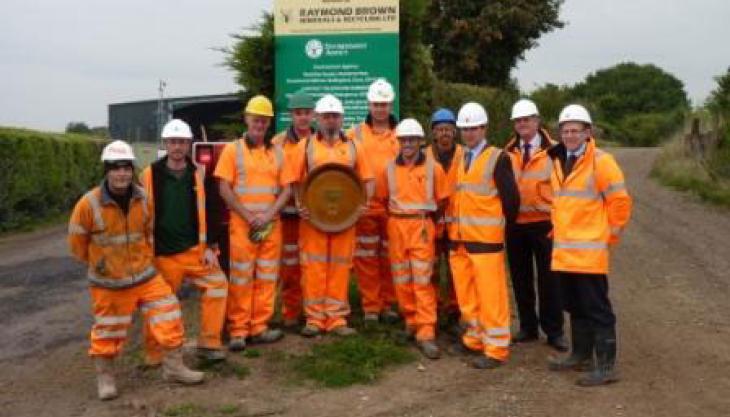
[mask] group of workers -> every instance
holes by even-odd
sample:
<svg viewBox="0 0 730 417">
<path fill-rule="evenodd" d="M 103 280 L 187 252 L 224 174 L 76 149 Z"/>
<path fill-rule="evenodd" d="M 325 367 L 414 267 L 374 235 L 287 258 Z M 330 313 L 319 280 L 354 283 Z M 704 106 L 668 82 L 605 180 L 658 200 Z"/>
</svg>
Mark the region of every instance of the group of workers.
<svg viewBox="0 0 730 417">
<path fill-rule="evenodd" d="M 112 366 L 124 343 L 136 309 L 144 315 L 145 362 L 151 366 L 161 366 L 165 379 L 188 384 L 202 383 L 204 375 L 185 366 L 182 359 L 183 329 L 180 305 L 176 294 L 185 278 L 200 289 L 200 330 L 195 353 L 204 360 L 225 361 L 222 333 L 228 334 L 228 350 L 241 351 L 249 344 L 277 342 L 285 334 L 271 324 L 277 293 L 281 296 L 283 328 L 297 328 L 305 338 L 327 333 L 345 336 L 357 333 L 348 321 L 351 314 L 348 293 L 351 270 L 356 275 L 365 323 L 404 321 L 404 332 L 428 359 L 442 355 L 436 336 L 438 313 L 459 330 L 460 341 L 449 349 L 469 356 L 475 369 L 493 369 L 506 362 L 511 344 L 538 340 L 541 328 L 553 349 L 571 354 L 548 359 L 550 370 L 591 370 L 576 383 L 585 387 L 615 382 L 616 333 L 607 280 L 610 247 L 617 242 L 630 217 L 631 205 L 622 172 L 611 155 L 597 148 L 590 114 L 582 105 L 567 105 L 558 117 L 558 142 L 542 127 L 537 105 L 525 98 L 514 104 L 511 114 L 515 135 L 502 150 L 488 142 L 488 115 L 482 104 L 465 103 L 456 116 L 447 108 L 434 112 L 431 122 L 432 143 L 426 146 L 426 133 L 419 122 L 411 117 L 398 122 L 393 115 L 394 89 L 385 79 L 376 79 L 368 89 L 368 118 L 344 132 L 344 105 L 333 95 L 323 95 L 318 101 L 304 92 L 289 96 L 291 127 L 271 138 L 268 133 L 275 113 L 271 101 L 262 95 L 249 99 L 244 112 L 246 134 L 225 146 L 214 171 L 221 196 L 230 210 L 230 271 L 227 277 L 218 263 L 218 238 L 207 224 L 204 170 L 189 158 L 193 135 L 188 124 L 175 118 L 161 132 L 167 155 L 150 165 L 135 182 L 135 156 L 129 144 L 116 140 L 103 149 L 104 181 L 81 198 L 69 219 L 69 241 L 72 253 L 87 265 L 94 318 L 89 352 L 96 364 L 99 399 L 117 397 Z M 308 208 L 302 204 L 301 186 L 316 167 L 334 163 L 351 168 L 363 182 L 366 196 L 356 224 L 339 232 L 323 231 L 311 222 Z M 512 336 L 507 272 L 508 264 L 519 318 L 519 331 Z M 563 309 L 570 313 L 570 344 L 563 333 Z M 440 264 L 446 262 L 447 277 L 442 277 Z"/>
</svg>

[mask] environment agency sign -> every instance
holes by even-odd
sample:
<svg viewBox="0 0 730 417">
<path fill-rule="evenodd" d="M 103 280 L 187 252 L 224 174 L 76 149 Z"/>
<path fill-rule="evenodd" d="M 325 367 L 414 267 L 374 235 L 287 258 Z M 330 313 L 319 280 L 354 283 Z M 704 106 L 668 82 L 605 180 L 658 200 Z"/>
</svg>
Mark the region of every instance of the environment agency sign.
<svg viewBox="0 0 730 417">
<path fill-rule="evenodd" d="M 275 105 L 277 110 L 276 125 L 277 132 L 287 127 L 290 121 L 287 105 L 289 94 L 302 90 L 317 98 L 326 93 L 334 94 L 343 102 L 345 109 L 345 127 L 363 120 L 368 113 L 366 95 L 369 84 L 377 78 L 384 77 L 399 91 L 399 0 L 274 0 L 275 24 Z M 398 115 L 398 97 L 396 97 L 395 111 Z"/>
</svg>

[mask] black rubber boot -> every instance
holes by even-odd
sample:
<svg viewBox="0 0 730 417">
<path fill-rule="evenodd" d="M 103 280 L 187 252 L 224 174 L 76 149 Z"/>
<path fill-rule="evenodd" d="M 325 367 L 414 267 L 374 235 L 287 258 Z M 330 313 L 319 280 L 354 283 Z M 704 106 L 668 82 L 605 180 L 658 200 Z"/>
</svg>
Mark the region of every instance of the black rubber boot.
<svg viewBox="0 0 730 417">
<path fill-rule="evenodd" d="M 578 386 L 589 387 L 610 384 L 619 380 L 614 370 L 617 350 L 616 334 L 615 327 L 606 327 L 595 329 L 595 341 L 596 365 L 593 370 L 586 376 L 575 382 Z"/>
<path fill-rule="evenodd" d="M 551 371 L 561 371 L 570 370 L 585 371 L 591 369 L 593 360 L 594 334 L 589 322 L 585 320 L 571 318 L 571 341 L 572 349 L 570 355 L 560 358 L 550 358 L 548 361 L 548 366 Z"/>
</svg>

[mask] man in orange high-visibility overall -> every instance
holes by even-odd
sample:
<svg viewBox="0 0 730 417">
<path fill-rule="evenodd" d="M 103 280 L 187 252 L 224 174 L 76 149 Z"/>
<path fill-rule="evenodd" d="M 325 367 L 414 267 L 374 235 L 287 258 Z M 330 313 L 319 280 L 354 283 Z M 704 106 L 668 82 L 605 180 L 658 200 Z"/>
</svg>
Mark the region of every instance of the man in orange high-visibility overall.
<svg viewBox="0 0 730 417">
<path fill-rule="evenodd" d="M 298 326 L 302 315 L 302 305 L 301 272 L 299 260 L 299 217 L 293 196 L 281 212 L 283 235 L 282 260 L 280 273 L 282 314 L 284 327 L 290 329 Z M 290 127 L 273 138 L 271 143 L 282 147 L 285 155 L 285 165 L 290 164 L 299 142 L 312 136 L 314 132 L 312 126 L 314 115 L 314 100 L 311 95 L 301 92 L 290 95 L 288 106 L 292 121 Z"/>
<path fill-rule="evenodd" d="M 306 337 L 312 337 L 326 331 L 345 336 L 354 334 L 355 330 L 348 326 L 347 320 L 350 310 L 348 299 L 348 289 L 349 277 L 355 245 L 355 225 L 337 233 L 327 233 L 316 228 L 309 221 L 309 212 L 298 199 L 297 203 L 302 220 L 300 224 L 300 260 L 302 271 L 302 286 L 306 324 L 300 333 Z M 332 95 L 325 95 L 317 103 L 315 110 L 318 120 L 318 133 L 305 141 L 299 142 L 297 155 L 290 167 L 286 182 L 293 183 L 296 196 L 300 184 L 304 183 L 309 172 L 319 166 L 329 163 L 337 163 L 353 168 L 365 184 L 368 201 L 373 197 L 373 177 L 360 145 L 346 137 L 342 131 L 344 109 L 340 101 Z"/>
<path fill-rule="evenodd" d="M 365 214 L 359 220 L 356 228 L 357 238 L 354 260 L 354 267 L 360 293 L 365 322 L 376 322 L 381 318 L 387 322 L 396 322 L 399 314 L 393 309 L 395 297 L 388 259 L 386 224 L 387 219 L 385 206 L 376 200 L 372 200 Z M 368 159 L 375 178 L 375 192 L 382 194 L 385 187 L 383 174 L 387 163 L 398 155 L 398 142 L 395 136 L 396 120 L 392 114 L 395 95 L 393 86 L 384 79 L 376 79 L 368 89 L 368 97 L 369 114 L 365 121 L 354 126 L 348 132 L 348 137 L 358 142 Z"/>
<path fill-rule="evenodd" d="M 220 194 L 231 211 L 229 230 L 230 240 L 230 278 L 227 317 L 229 338 L 229 350 L 236 351 L 245 349 L 247 338 L 253 343 L 271 343 L 283 338 L 282 330 L 269 328 L 269 322 L 273 314 L 281 255 L 282 235 L 279 213 L 291 195 L 290 187 L 283 183 L 284 154 L 281 148 L 270 143 L 265 136 L 273 117 L 273 105 L 265 96 L 255 96 L 248 101 L 245 111 L 247 130 L 243 137 L 227 145 L 220 156 L 214 175 L 220 179 Z"/>
<path fill-rule="evenodd" d="M 576 382 L 581 386 L 593 386 L 607 384 L 618 380 L 614 370 L 617 348 L 615 317 L 608 295 L 609 248 L 617 243 L 631 216 L 632 201 L 627 191 L 623 174 L 612 155 L 597 148 L 592 129 L 593 123 L 588 111 L 581 105 L 568 105 L 559 115 L 560 144 L 549 151 L 554 163 L 551 181 L 554 197 L 551 215 L 554 228 L 552 260 L 552 269 L 560 275 L 564 307 L 569 313 L 571 324 L 571 354 L 565 358 L 549 360 L 550 370 L 579 369 L 592 366 L 592 372 Z"/>
<path fill-rule="evenodd" d="M 400 145 L 400 154 L 386 166 L 388 221 L 387 226 L 392 274 L 399 307 L 404 318 L 407 333 L 414 336 L 423 355 L 430 359 L 440 358 L 440 351 L 435 341 L 437 317 L 437 288 L 430 282 L 435 259 L 435 227 L 433 219 L 439 207 L 443 210 L 449 191 L 445 173 L 439 164 L 419 148 L 425 136 L 422 127 L 415 119 L 405 119 L 398 125 L 396 132 Z"/>
<path fill-rule="evenodd" d="M 520 211 L 515 224 L 506 229 L 506 241 L 512 284 L 519 317 L 520 330 L 512 339 L 517 343 L 536 341 L 539 337 L 539 327 L 545 334 L 549 345 L 561 352 L 567 351 L 567 342 L 563 334 L 563 317 L 559 276 L 551 272 L 550 265 L 552 246 L 550 212 L 552 204 L 550 177 L 552 170 L 552 160 L 548 155 L 548 150 L 556 144 L 545 129 L 540 129 L 540 116 L 536 104 L 529 99 L 522 99 L 514 104 L 511 117 L 516 135 L 506 145 L 505 150 L 510 157 L 520 192 Z M 539 314 L 536 314 L 536 291 L 539 302 Z M 537 292 L 534 284 L 537 277 Z"/>
<path fill-rule="evenodd" d="M 180 308 L 177 298 L 155 268 L 151 243 L 153 214 L 143 189 L 133 184 L 135 156 L 130 145 L 122 141 L 114 141 L 105 147 L 102 154 L 105 172 L 104 181 L 81 198 L 74 208 L 68 226 L 68 241 L 72 255 L 88 266 L 88 277 L 94 321 L 90 336 L 91 344 L 88 354 L 95 360 L 98 396 L 102 400 L 114 399 L 118 394 L 113 373 L 113 363 L 123 347 L 136 309 L 141 311 L 153 337 L 165 351 L 162 364 L 164 378 L 188 384 L 201 383 L 204 377 L 203 373 L 190 370 L 183 364 L 181 347 L 184 339 Z"/>
<path fill-rule="evenodd" d="M 487 118 L 486 110 L 478 103 L 466 103 L 459 112 L 457 122 L 465 146 L 464 157 L 459 163 L 455 189 L 450 201 L 450 211 L 454 219 L 449 225 L 449 235 L 451 243 L 450 259 L 462 320 L 467 327 L 462 339 L 466 349 L 482 353 L 471 363 L 476 369 L 495 369 L 505 362 L 509 355 L 510 333 L 510 312 L 505 269 L 504 238 L 505 223 L 513 222 L 518 212 L 519 204 L 519 195 L 510 161 L 501 149 L 489 145 L 486 140 Z"/>
<path fill-rule="evenodd" d="M 445 328 L 454 336 L 461 337 L 461 328 L 459 324 L 460 314 L 453 283 L 453 279 L 449 262 L 449 248 L 447 226 L 452 216 L 446 210 L 441 212 L 436 221 L 436 263 L 434 268 L 432 281 L 436 287 L 437 293 L 439 297 L 438 310 L 440 314 L 446 316 Z M 426 153 L 438 163 L 446 174 L 451 188 L 453 187 L 459 162 L 463 157 L 463 146 L 456 142 L 456 118 L 452 111 L 446 108 L 441 108 L 434 112 L 431 119 L 432 145 L 426 148 Z M 440 295 L 441 283 L 441 272 L 440 263 L 442 259 L 445 263 L 446 275 L 444 285 L 446 292 Z"/>
<path fill-rule="evenodd" d="M 166 156 L 146 168 L 141 175 L 141 180 L 154 211 L 154 239 L 155 265 L 174 292 L 178 291 L 184 279 L 188 279 L 201 290 L 200 305 L 200 331 L 196 353 L 201 358 L 210 361 L 218 361 L 226 359 L 221 342 L 221 334 L 225 319 L 228 280 L 220 268 L 216 254 L 218 237 L 208 234 L 204 180 L 205 170 L 201 167 L 196 167 L 189 155 L 193 138 L 192 132 L 188 124 L 178 119 L 173 119 L 165 125 L 161 134 L 166 150 Z M 162 350 L 145 326 L 145 360 L 148 365 L 156 365 L 161 362 Z"/>
</svg>

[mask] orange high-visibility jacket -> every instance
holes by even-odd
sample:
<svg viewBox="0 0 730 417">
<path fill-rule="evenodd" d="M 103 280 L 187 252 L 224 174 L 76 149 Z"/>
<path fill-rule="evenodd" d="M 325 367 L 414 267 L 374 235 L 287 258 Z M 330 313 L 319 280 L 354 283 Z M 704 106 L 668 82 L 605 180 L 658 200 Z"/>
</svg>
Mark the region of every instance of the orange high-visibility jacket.
<svg viewBox="0 0 730 417">
<path fill-rule="evenodd" d="M 199 239 L 199 246 L 201 251 L 207 247 L 207 232 L 206 209 L 206 201 L 204 181 L 205 179 L 205 169 L 201 166 L 195 166 L 194 181 Z M 153 213 L 155 213 L 155 199 L 154 184 L 152 166 L 148 166 L 143 171 L 140 177 L 141 182 L 149 199 L 149 205 Z M 164 158 L 160 163 L 166 163 Z M 187 162 L 193 164 L 191 160 Z"/>
<path fill-rule="evenodd" d="M 452 217 L 449 227 L 449 239 L 454 242 L 473 242 L 502 244 L 504 240 L 505 219 L 501 200 L 494 179 L 494 173 L 498 160 L 503 153 L 501 149 L 488 145 L 485 150 L 471 162 L 470 170 L 465 173 L 463 161 L 455 161 L 458 165 L 454 191 L 450 200 L 449 211 Z"/>
<path fill-rule="evenodd" d="M 433 212 L 437 210 L 439 201 L 446 199 L 449 195 L 449 189 L 445 173 L 439 164 L 432 158 L 423 152 L 418 155 L 417 159 L 413 165 L 406 165 L 400 156 L 390 162 L 387 166 L 385 174 L 388 192 L 388 212 L 396 214 L 420 214 Z"/>
<path fill-rule="evenodd" d="M 284 157 L 285 165 L 287 166 L 295 162 L 293 160 L 296 156 L 296 150 L 299 142 L 307 139 L 308 137 L 298 138 L 292 126 L 286 130 L 279 133 L 272 138 L 272 144 L 281 147 L 284 153 Z M 282 208 L 281 213 L 288 216 L 298 216 L 298 211 L 296 207 L 294 194 L 292 192 L 292 196 L 285 206 Z"/>
<path fill-rule="evenodd" d="M 285 184 L 297 182 L 303 183 L 308 173 L 318 166 L 329 163 L 338 163 L 353 168 L 362 181 L 372 180 L 374 177 L 367 159 L 365 159 L 364 152 L 358 143 L 349 139 L 344 135 L 332 145 L 328 144 L 321 137 L 319 133 L 305 140 L 300 141 L 289 165 L 284 182 Z"/>
<path fill-rule="evenodd" d="M 247 210 L 262 211 L 269 209 L 275 202 L 278 196 L 282 191 L 281 183 L 284 160 L 284 153 L 280 146 L 273 145 L 269 147 L 252 148 L 244 137 L 226 145 L 220 156 L 214 175 L 230 183 L 238 200 Z"/>
<path fill-rule="evenodd" d="M 550 179 L 553 169 L 553 161 L 547 152 L 556 143 L 545 129 L 540 129 L 539 133 L 542 137 L 541 148 L 535 151 L 526 164 L 523 164 L 523 154 L 520 149 L 520 140 L 516 137 L 512 138 L 505 148 L 511 160 L 513 169 L 520 193 L 520 207 L 516 223 L 529 223 L 550 220 L 550 214 L 553 196 Z"/>
<path fill-rule="evenodd" d="M 392 128 L 387 130 L 381 134 L 375 134 L 372 129 L 371 125 L 367 122 L 363 122 L 353 126 L 347 133 L 348 138 L 358 143 L 365 155 L 369 158 L 370 168 L 375 178 L 375 195 L 381 195 L 385 193 L 387 186 L 384 181 L 385 177 L 384 175 L 388 162 L 392 160 L 398 155 L 400 147 L 395 134 L 395 119 L 391 117 L 391 122 Z M 386 208 L 383 204 L 382 200 L 372 199 L 368 209 L 368 213 L 373 214 L 384 213 Z"/>
<path fill-rule="evenodd" d="M 77 203 L 70 218 L 68 230 L 68 241 L 72 255 L 88 265 L 87 275 L 90 285 L 112 289 L 119 289 L 132 287 L 147 281 L 158 274 L 153 264 L 153 252 L 151 244 L 152 234 L 152 213 L 144 190 L 134 184 L 128 212 L 126 216 L 102 184 L 86 193 Z"/>
<path fill-rule="evenodd" d="M 455 144 L 454 154 L 452 158 L 451 163 L 447 170 L 440 162 L 439 164 L 446 173 L 447 183 L 449 190 L 453 190 L 456 184 L 458 168 L 464 157 L 464 150 L 463 146 L 459 144 Z M 448 205 L 445 211 L 437 220 L 437 229 L 436 234 L 440 239 L 454 215 L 450 212 L 452 206 Z M 434 161 L 439 162 L 436 154 L 435 145 L 426 147 L 426 155 L 429 157 L 434 159 Z"/>
<path fill-rule="evenodd" d="M 560 160 L 555 159 L 551 180 L 554 196 L 551 216 L 554 228 L 552 260 L 552 270 L 581 273 L 607 274 L 609 267 L 609 244 L 616 243 L 631 214 L 632 201 L 627 191 L 623 174 L 612 155 L 595 147 L 595 139 L 591 138 L 587 143 L 585 152 L 576 162 L 566 179 Z M 551 155 L 556 155 L 560 147 L 565 148 L 561 143 Z"/>
</svg>

